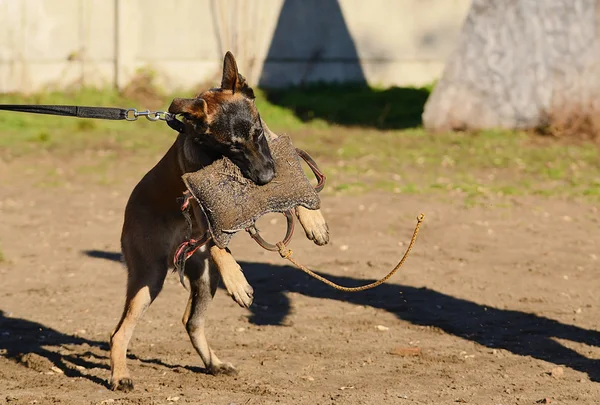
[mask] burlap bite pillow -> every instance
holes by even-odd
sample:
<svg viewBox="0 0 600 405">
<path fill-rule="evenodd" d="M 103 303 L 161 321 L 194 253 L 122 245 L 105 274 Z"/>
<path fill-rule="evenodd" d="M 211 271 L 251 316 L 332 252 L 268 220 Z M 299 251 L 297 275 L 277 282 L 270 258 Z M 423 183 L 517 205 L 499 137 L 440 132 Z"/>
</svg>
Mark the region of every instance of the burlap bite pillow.
<svg viewBox="0 0 600 405">
<path fill-rule="evenodd" d="M 320 208 L 320 198 L 303 171 L 299 157 L 289 137 L 282 136 L 272 140 L 269 144 L 275 163 L 275 176 L 268 184 L 260 186 L 243 176 L 239 168 L 227 158 L 221 158 L 210 165 L 196 172 L 184 174 L 182 178 L 186 186 L 198 203 L 206 216 L 212 238 L 218 247 L 225 248 L 229 243 L 233 234 L 254 224 L 259 217 L 271 212 L 285 212 L 300 205 L 313 210 Z"/>
</svg>

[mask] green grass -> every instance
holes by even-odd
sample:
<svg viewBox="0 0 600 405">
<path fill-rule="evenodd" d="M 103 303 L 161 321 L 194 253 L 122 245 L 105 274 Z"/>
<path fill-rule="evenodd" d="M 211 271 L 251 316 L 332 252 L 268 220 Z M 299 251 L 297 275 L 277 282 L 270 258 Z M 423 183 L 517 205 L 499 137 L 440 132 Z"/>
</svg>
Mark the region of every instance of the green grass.
<svg viewBox="0 0 600 405">
<path fill-rule="evenodd" d="M 429 89 L 369 89 L 362 86 L 336 86 L 330 85 L 265 92 L 257 90 L 257 104 L 262 117 L 275 132 L 291 134 L 296 145 L 310 152 L 328 175 L 327 193 L 361 193 L 374 190 L 413 194 L 437 194 L 441 196 L 458 196 L 470 205 L 487 198 L 526 195 L 582 197 L 600 201 L 600 147 L 590 143 L 578 143 L 507 131 L 484 131 L 474 134 L 456 133 L 430 134 L 419 127 L 423 104 Z M 173 141 L 175 133 L 162 122 L 153 123 L 141 118 L 138 122 L 90 120 L 6 112 L 0 112 L 0 155 L 8 160 L 35 156 L 40 153 L 51 153 L 61 158 L 79 152 L 99 150 L 104 152 L 99 159 L 76 169 L 78 176 L 95 177 L 104 184 L 112 184 L 107 173 L 117 158 L 147 163 L 143 158 L 163 154 Z M 14 95 L 0 95 L 0 103 L 70 104 L 146 108 L 142 101 L 122 96 L 118 92 L 85 89 L 77 92 L 51 93 L 30 96 Z M 173 96 L 165 95 L 160 109 L 166 110 Z M 48 178 L 51 187 L 55 178 Z"/>
<path fill-rule="evenodd" d="M 59 153 L 90 148 L 101 149 L 122 148 L 132 150 L 160 150 L 169 139 L 173 137 L 173 131 L 165 131 L 165 126 L 142 119 L 135 122 L 94 120 L 0 111 L 0 151 L 13 156 L 38 152 L 42 150 Z M 80 91 L 60 93 L 56 92 L 26 96 L 15 94 L 0 94 L 0 103 L 45 104 L 64 104 L 121 107 L 136 107 L 141 110 L 143 106 L 134 100 L 123 97 L 115 91 L 102 91 L 91 89 L 84 89 Z M 164 109 L 169 106 L 166 98 Z"/>
<path fill-rule="evenodd" d="M 552 140 L 540 140 L 524 133 L 500 131 L 488 131 L 477 134 L 450 133 L 433 135 L 419 129 L 401 131 L 347 130 L 340 136 L 331 135 L 332 130 L 316 131 L 294 138 L 297 144 L 310 150 L 319 161 L 327 162 L 329 178 L 349 179 L 369 186 L 362 189 L 380 189 L 401 193 L 440 193 L 457 192 L 467 198 L 534 194 L 539 195 L 586 196 L 597 198 L 600 193 L 600 148 L 591 144 L 569 144 Z"/>
</svg>

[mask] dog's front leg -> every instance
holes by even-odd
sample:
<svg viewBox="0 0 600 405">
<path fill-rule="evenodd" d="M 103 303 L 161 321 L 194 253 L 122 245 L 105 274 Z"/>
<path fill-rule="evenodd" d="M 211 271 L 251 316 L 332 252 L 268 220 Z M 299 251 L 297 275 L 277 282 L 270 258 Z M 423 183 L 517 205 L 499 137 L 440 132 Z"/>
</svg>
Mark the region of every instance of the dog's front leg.
<svg viewBox="0 0 600 405">
<path fill-rule="evenodd" d="M 232 255 L 229 249 L 222 249 L 215 245 L 210 247 L 210 256 L 220 273 L 224 285 L 227 291 L 238 304 L 245 308 L 249 308 L 253 300 L 253 289 L 249 284 L 243 273 L 241 268 Z"/>
<path fill-rule="evenodd" d="M 327 244 L 329 240 L 329 229 L 325 219 L 320 210 L 310 210 L 299 205 L 296 209 L 296 214 L 301 224 L 305 231 L 307 238 L 314 241 L 314 243 L 321 246 Z"/>
</svg>

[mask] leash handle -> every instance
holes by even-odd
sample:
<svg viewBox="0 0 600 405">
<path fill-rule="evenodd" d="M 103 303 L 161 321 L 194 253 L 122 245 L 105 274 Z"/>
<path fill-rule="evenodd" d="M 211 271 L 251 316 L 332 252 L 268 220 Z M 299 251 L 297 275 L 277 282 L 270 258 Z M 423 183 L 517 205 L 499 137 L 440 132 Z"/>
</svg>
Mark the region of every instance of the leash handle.
<svg viewBox="0 0 600 405">
<path fill-rule="evenodd" d="M 50 115 L 67 116 L 86 118 L 104 119 L 111 120 L 122 120 L 127 119 L 128 113 L 129 110 L 120 108 L 102 107 L 73 106 L 61 105 L 29 105 L 7 104 L 0 104 L 0 110 Z"/>
</svg>

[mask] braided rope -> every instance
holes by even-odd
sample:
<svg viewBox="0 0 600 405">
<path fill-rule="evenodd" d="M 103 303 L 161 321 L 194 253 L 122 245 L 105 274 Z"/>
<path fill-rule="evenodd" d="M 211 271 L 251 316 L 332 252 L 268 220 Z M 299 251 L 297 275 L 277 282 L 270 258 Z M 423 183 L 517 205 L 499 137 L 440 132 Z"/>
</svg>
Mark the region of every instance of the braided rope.
<svg viewBox="0 0 600 405">
<path fill-rule="evenodd" d="M 414 245 L 421 225 L 424 220 L 424 214 L 420 214 L 417 218 L 417 224 L 413 233 L 410 243 L 401 260 L 386 276 L 379 280 L 362 286 L 354 287 L 349 287 L 341 286 L 317 274 L 296 261 L 292 256 L 292 250 L 288 249 L 283 242 L 279 242 L 276 244 L 279 249 L 280 256 L 287 260 L 306 273 L 318 280 L 338 290 L 346 292 L 359 292 L 376 287 L 384 283 L 392 277 L 403 265 Z"/>
</svg>

